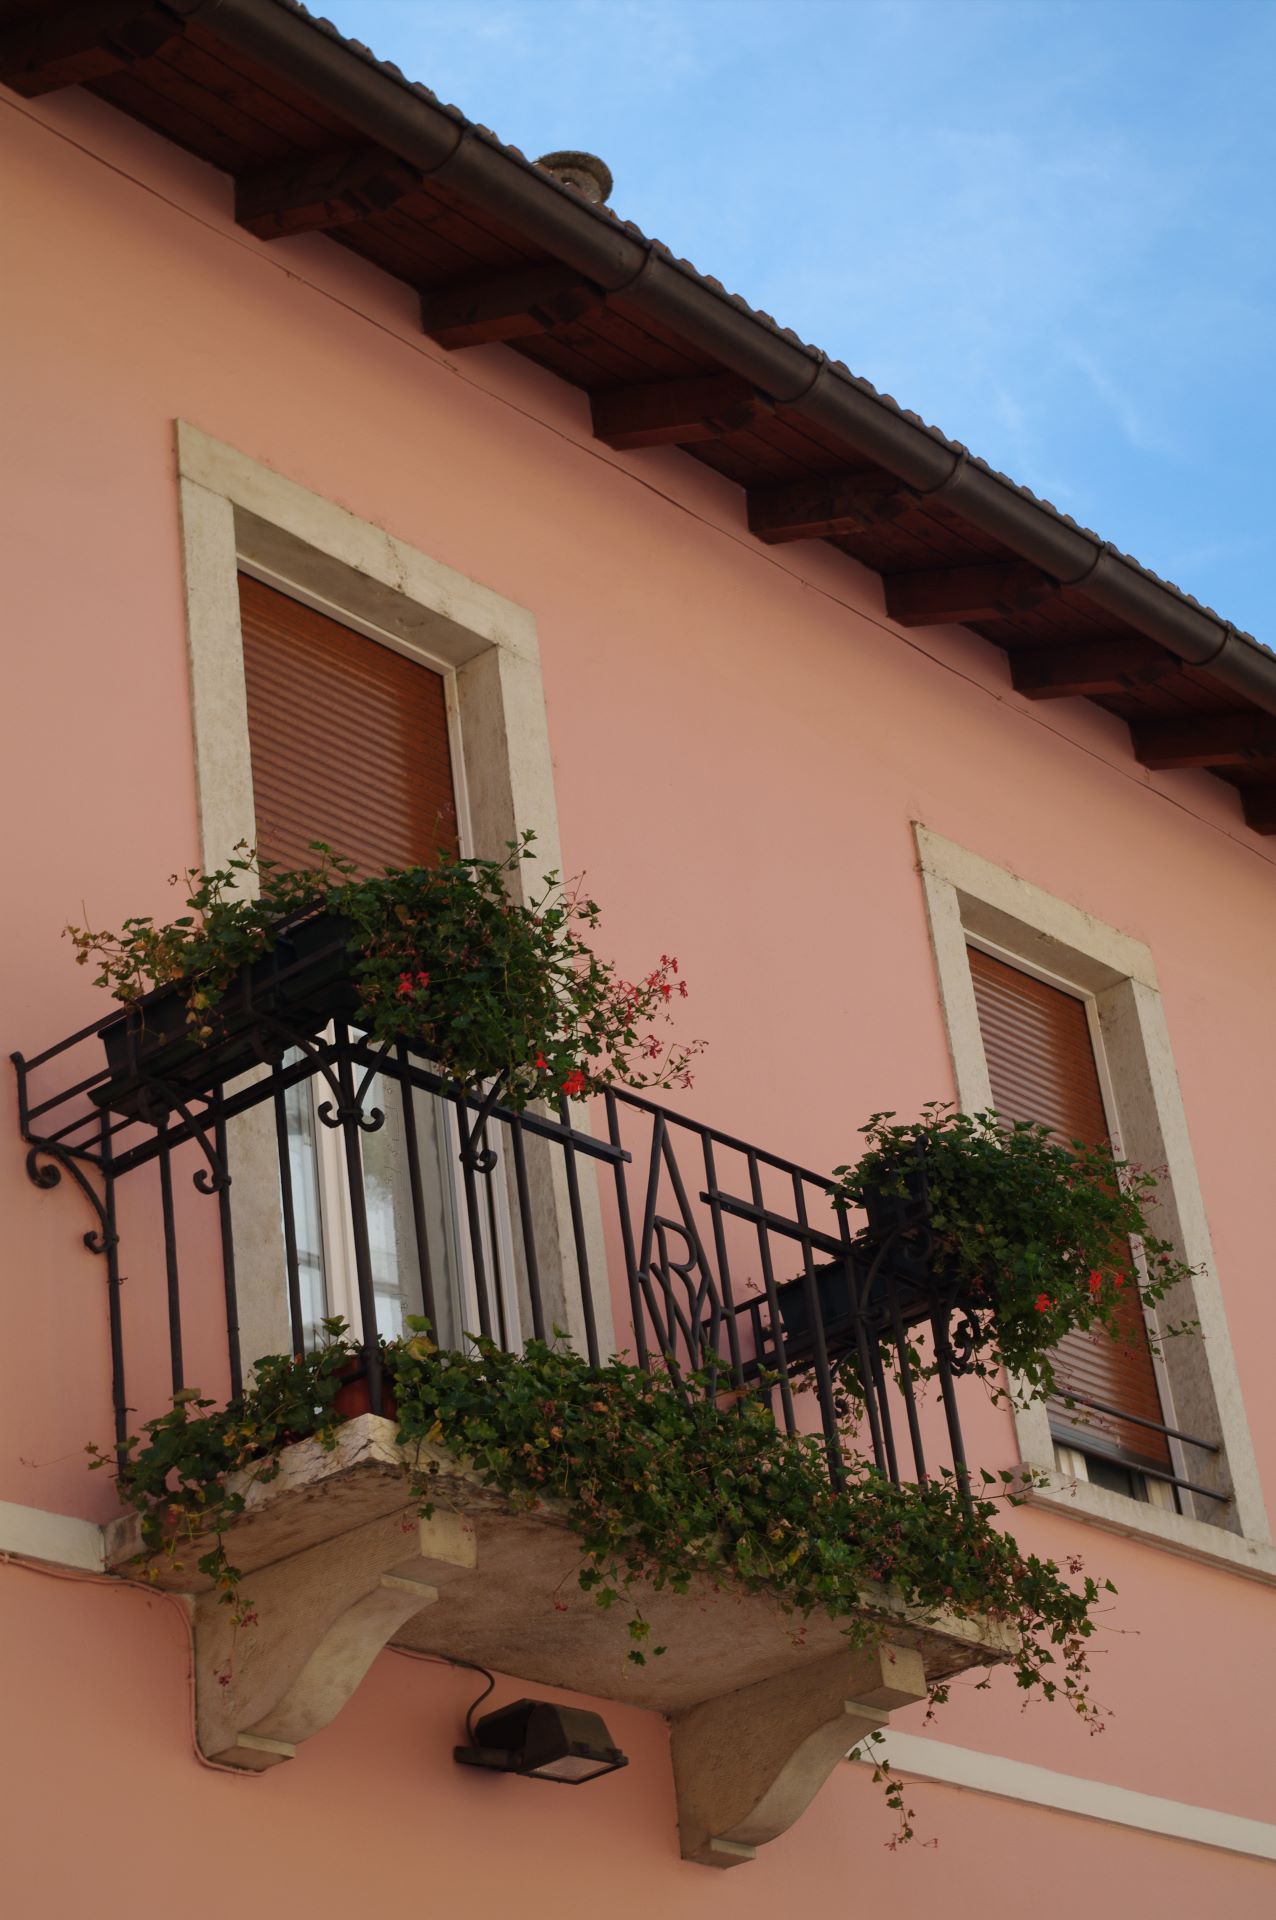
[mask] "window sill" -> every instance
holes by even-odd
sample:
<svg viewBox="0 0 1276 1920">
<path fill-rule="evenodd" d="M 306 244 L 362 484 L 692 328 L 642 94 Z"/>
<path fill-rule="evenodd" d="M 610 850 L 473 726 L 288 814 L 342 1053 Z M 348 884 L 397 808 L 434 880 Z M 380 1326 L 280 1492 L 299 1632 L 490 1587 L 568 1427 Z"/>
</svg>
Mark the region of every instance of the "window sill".
<svg viewBox="0 0 1276 1920">
<path fill-rule="evenodd" d="M 1276 1545 L 1244 1537 L 1186 1516 L 1160 1509 L 1087 1482 L 1072 1479 L 1054 1470 L 1025 1463 L 1025 1470 L 1045 1475 L 1049 1484 L 1032 1490 L 1025 1496 L 1028 1505 L 1084 1519 L 1104 1529 L 1190 1559 L 1276 1586 Z"/>
</svg>

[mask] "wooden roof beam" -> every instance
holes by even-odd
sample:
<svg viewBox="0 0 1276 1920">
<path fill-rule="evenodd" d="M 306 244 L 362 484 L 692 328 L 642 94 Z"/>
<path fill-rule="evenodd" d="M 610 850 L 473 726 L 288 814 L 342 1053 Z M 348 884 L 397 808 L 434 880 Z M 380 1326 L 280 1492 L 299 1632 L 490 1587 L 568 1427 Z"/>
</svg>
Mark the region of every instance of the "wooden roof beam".
<svg viewBox="0 0 1276 1920">
<path fill-rule="evenodd" d="M 917 492 L 881 469 L 824 476 L 803 482 L 749 487 L 747 494 L 748 522 L 751 532 L 768 544 L 862 533 L 883 522 L 893 520 L 921 498 Z"/>
<path fill-rule="evenodd" d="M 1254 760 L 1276 759 L 1276 717 L 1252 710 L 1225 714 L 1201 713 L 1197 715 L 1149 720 L 1131 726 L 1135 756 L 1147 767 L 1158 770 L 1184 768 L 1239 766 Z"/>
<path fill-rule="evenodd" d="M 1164 681 L 1182 666 L 1177 657 L 1144 637 L 1135 635 L 1113 635 L 1077 640 L 1067 640 L 1017 651 L 1009 656 L 1014 689 L 1034 700 L 1119 694 Z"/>
<path fill-rule="evenodd" d="M 422 293 L 422 321 L 424 329 L 438 344 L 450 349 L 531 337 L 571 323 L 606 303 L 604 290 L 565 267 L 549 265 L 476 277 L 427 289 Z"/>
<path fill-rule="evenodd" d="M 1245 820 L 1251 830 L 1264 835 L 1276 835 L 1276 784 L 1241 789 Z"/>
<path fill-rule="evenodd" d="M 909 628 L 965 622 L 978 619 L 1011 616 L 1039 605 L 1058 589 L 1055 582 L 1035 567 L 1025 562 L 1011 561 L 935 568 L 884 575 L 883 581 L 887 614 L 899 624 Z"/>
<path fill-rule="evenodd" d="M 29 16 L 0 28 L 0 80 L 18 94 L 29 99 L 72 86 L 88 84 L 153 56 L 185 31 L 183 22 L 153 0 L 82 0 L 70 7 L 46 8 L 34 1 Z"/>
<path fill-rule="evenodd" d="M 770 399 L 742 379 L 729 375 L 707 375 L 700 377 L 635 384 L 595 391 L 591 396 L 594 434 L 618 451 L 660 445 L 684 445 L 723 437 L 745 429 L 773 408 Z"/>
<path fill-rule="evenodd" d="M 387 210 L 420 185 L 422 176 L 399 157 L 375 145 L 339 147 L 300 155 L 239 173 L 235 183 L 235 216 L 237 223 L 264 240 L 338 228 Z"/>
</svg>

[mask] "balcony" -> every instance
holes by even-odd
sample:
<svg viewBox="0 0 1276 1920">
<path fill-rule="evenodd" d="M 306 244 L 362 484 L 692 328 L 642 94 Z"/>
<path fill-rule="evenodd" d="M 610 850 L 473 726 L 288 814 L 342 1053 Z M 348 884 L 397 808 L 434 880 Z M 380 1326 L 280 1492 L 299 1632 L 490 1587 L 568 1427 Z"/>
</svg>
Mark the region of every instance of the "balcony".
<svg viewBox="0 0 1276 1920">
<path fill-rule="evenodd" d="M 258 1623 L 231 1653 L 232 1625 L 205 1576 L 157 1556 L 152 1577 L 192 1595 L 196 1618 L 199 1744 L 221 1762 L 258 1770 L 288 1759 L 342 1704 L 387 1642 L 670 1715 L 684 1854 L 712 1865 L 733 1865 L 792 1822 L 841 1753 L 938 1680 L 1008 1656 L 1008 1634 L 962 1617 L 913 1614 L 889 1592 L 864 1596 L 891 1624 L 878 1645 L 853 1650 L 836 1620 L 814 1614 L 800 1634 L 770 1598 L 697 1586 L 691 1596 L 645 1591 L 642 1608 L 669 1652 L 637 1671 L 624 1662 L 624 1627 L 574 1584 L 581 1548 L 553 1503 L 519 1511 L 446 1450 L 432 1449 L 441 1497 L 424 1520 L 411 1481 L 421 1453 L 398 1443 L 380 1347 L 415 1312 L 458 1349 L 476 1332 L 509 1351 L 561 1334 L 595 1365 L 617 1347 L 676 1381 L 696 1370 L 725 1405 L 743 1392 L 766 1393 L 782 1430 L 819 1434 L 834 1485 L 856 1452 L 894 1483 L 965 1464 L 957 1396 L 971 1309 L 929 1276 L 924 1194 L 881 1199 L 862 1227 L 831 1206 L 832 1181 L 654 1102 L 614 1089 L 592 1103 L 596 1134 L 570 1108 L 516 1112 L 445 1081 L 404 1044 L 373 1045 L 354 1026 L 337 937 L 328 949 L 279 947 L 269 969 L 240 972 L 213 1046 L 194 1048 L 161 1003 L 110 1017 L 17 1065 L 28 1174 L 42 1188 L 72 1183 L 92 1214 L 83 1242 L 105 1267 L 116 1441 L 190 1385 L 219 1400 L 240 1390 L 262 1352 L 305 1352 L 327 1313 L 343 1310 L 361 1344 L 356 1399 L 333 1452 L 308 1439 L 286 1447 L 277 1478 L 249 1483 L 231 1547 L 251 1586 Z M 112 1529 L 111 1564 L 124 1570 L 140 1548 L 135 1515 Z M 920 1341 L 931 1358 L 934 1389 L 922 1390 L 911 1355 Z"/>
</svg>

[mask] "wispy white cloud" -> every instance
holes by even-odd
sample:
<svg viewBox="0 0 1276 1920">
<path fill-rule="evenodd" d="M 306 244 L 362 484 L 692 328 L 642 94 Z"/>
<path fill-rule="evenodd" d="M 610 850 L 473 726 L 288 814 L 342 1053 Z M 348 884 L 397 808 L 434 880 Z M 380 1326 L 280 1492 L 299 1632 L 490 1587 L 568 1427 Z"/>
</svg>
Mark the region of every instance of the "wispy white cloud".
<svg viewBox="0 0 1276 1920">
<path fill-rule="evenodd" d="M 1066 347 L 1066 357 L 1084 376 L 1095 393 L 1114 418 L 1129 444 L 1140 451 L 1177 459 L 1184 458 L 1185 452 L 1180 437 L 1171 430 L 1167 421 L 1149 419 L 1125 384 L 1101 365 L 1094 353 L 1074 341 Z"/>
</svg>

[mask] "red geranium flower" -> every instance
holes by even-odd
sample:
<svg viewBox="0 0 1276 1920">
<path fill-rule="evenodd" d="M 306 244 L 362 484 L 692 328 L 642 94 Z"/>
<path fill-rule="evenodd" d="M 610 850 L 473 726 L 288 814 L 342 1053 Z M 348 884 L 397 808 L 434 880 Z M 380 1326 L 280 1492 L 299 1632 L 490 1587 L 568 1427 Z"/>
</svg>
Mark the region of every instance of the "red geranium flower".
<svg viewBox="0 0 1276 1920">
<path fill-rule="evenodd" d="M 1089 1290 L 1092 1297 L 1096 1296 L 1100 1293 L 1102 1285 L 1102 1273 L 1098 1270 L 1092 1270 L 1088 1277 Z"/>
<path fill-rule="evenodd" d="M 1052 1309 L 1054 1302 L 1046 1295 L 1043 1293 L 1037 1297 L 1035 1304 L 1035 1310 L 1039 1313 L 1044 1313 Z"/>
<path fill-rule="evenodd" d="M 584 1093 L 586 1089 L 586 1080 L 582 1071 L 577 1067 L 571 1071 L 562 1084 L 562 1091 L 569 1097 L 575 1097 Z"/>
</svg>

